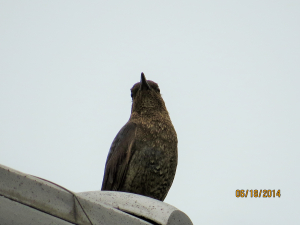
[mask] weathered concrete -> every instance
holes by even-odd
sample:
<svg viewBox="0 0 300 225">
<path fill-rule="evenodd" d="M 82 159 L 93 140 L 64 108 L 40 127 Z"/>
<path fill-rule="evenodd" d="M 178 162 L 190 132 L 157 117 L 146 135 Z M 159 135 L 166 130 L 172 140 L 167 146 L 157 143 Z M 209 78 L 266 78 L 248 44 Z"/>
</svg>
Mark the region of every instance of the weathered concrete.
<svg viewBox="0 0 300 225">
<path fill-rule="evenodd" d="M 110 207 L 112 207 L 131 214 L 136 216 L 146 218 L 156 223 L 164 225 L 178 225 L 183 224 L 188 225 L 192 225 L 192 223 L 188 216 L 181 211 L 174 207 L 166 203 L 150 198 L 140 195 L 122 192 L 106 191 L 93 191 L 89 192 L 85 192 L 77 193 L 77 195 L 84 197 L 94 203 L 99 204 L 104 204 Z"/>
<path fill-rule="evenodd" d="M 98 191 L 92 192 L 74 193 L 58 185 L 42 179 L 26 174 L 20 172 L 4 166 L 0 165 L 0 224 L 18 224 L 22 225 L 33 224 L 57 224 L 61 225 L 74 224 L 105 224 L 109 225 L 118 224 L 138 225 L 161 224 L 167 225 L 192 224 L 190 220 L 185 214 L 174 207 L 162 202 L 146 197 L 138 195 L 121 192 L 104 192 Z M 40 222 L 45 220 L 45 223 Z"/>
<path fill-rule="evenodd" d="M 0 196 L 0 224 L 3 225 L 20 225 L 24 224 L 31 225 L 71 225 L 75 223 L 70 223 L 61 219 L 40 211 L 25 205 L 9 199 L 2 196 Z"/>
</svg>

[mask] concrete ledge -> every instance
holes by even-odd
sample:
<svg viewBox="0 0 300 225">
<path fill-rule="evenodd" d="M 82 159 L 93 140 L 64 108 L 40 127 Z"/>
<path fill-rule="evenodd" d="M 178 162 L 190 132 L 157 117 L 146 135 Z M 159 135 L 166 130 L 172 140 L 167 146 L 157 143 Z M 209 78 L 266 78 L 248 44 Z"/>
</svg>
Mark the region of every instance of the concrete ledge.
<svg viewBox="0 0 300 225">
<path fill-rule="evenodd" d="M 108 206 L 108 207 L 112 207 L 128 213 L 135 216 L 145 218 L 159 224 L 166 225 L 178 225 L 183 224 L 188 225 L 192 225 L 192 223 L 188 216 L 181 211 L 174 207 L 168 204 L 158 200 L 135 194 L 127 193 L 123 192 L 105 191 L 92 191 L 90 192 L 85 192 L 77 193 L 77 195 L 81 196 L 97 204 L 104 204 Z"/>
<path fill-rule="evenodd" d="M 107 224 L 111 225 L 116 224 L 140 225 L 159 224 L 169 225 L 192 224 L 190 220 L 184 213 L 172 206 L 162 202 L 143 196 L 121 192 L 104 192 L 98 191 L 90 192 L 74 193 L 58 185 L 42 179 L 26 174 L 20 172 L 4 166 L 0 165 L 0 217 L 1 225 L 6 223 L 9 224 L 60 224 L 64 225 L 71 224 Z"/>
<path fill-rule="evenodd" d="M 61 219 L 40 211 L 25 205 L 9 199 L 2 196 L 0 196 L 0 224 L 3 225 L 15 225 L 19 224 L 42 225 L 47 225 L 51 224 L 60 225 L 72 225 L 75 223 L 70 223 Z"/>
</svg>

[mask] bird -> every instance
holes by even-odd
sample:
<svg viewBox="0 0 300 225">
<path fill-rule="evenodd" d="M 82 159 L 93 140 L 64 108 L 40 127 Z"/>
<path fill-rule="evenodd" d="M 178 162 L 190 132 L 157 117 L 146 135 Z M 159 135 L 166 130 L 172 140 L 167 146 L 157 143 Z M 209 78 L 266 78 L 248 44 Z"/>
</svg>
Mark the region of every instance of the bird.
<svg viewBox="0 0 300 225">
<path fill-rule="evenodd" d="M 117 191 L 137 194 L 164 201 L 173 182 L 175 176 L 178 160 L 178 142 L 177 135 L 162 97 L 160 91 L 158 84 L 150 80 L 146 80 L 144 73 L 141 73 L 141 77 L 140 82 L 136 83 L 131 89 L 132 104 L 130 117 L 128 121 L 117 134 L 112 143 L 106 161 L 101 191 Z"/>
</svg>

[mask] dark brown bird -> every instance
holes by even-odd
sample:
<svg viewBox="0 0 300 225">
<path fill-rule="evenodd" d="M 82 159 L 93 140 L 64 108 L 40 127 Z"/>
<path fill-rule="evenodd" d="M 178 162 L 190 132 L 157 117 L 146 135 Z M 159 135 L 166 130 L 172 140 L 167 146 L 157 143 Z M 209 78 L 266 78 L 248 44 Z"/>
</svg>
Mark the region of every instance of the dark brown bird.
<svg viewBox="0 0 300 225">
<path fill-rule="evenodd" d="M 163 201 L 165 198 L 172 184 L 176 171 L 178 154 L 177 153 L 177 135 L 171 121 L 163 99 L 162 99 L 158 85 L 154 82 L 146 79 L 142 72 L 140 82 L 135 84 L 131 89 L 131 96 L 133 101 L 132 106 L 130 119 L 120 130 L 113 141 L 107 158 L 102 186 L 102 190 L 120 191 L 138 194 L 154 198 Z"/>
</svg>

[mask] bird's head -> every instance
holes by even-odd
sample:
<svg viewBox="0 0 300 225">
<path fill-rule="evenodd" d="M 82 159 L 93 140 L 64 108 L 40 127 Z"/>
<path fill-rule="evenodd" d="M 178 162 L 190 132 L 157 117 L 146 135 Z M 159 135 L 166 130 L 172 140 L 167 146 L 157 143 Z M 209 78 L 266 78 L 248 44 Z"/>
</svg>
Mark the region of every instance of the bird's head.
<svg viewBox="0 0 300 225">
<path fill-rule="evenodd" d="M 131 95 L 133 103 L 132 104 L 132 113 L 136 112 L 139 114 L 149 113 L 156 112 L 167 112 L 167 110 L 164 101 L 161 96 L 160 91 L 158 84 L 150 80 L 146 80 L 144 73 L 141 73 L 141 78 L 140 82 L 136 83 L 131 89 Z"/>
</svg>

